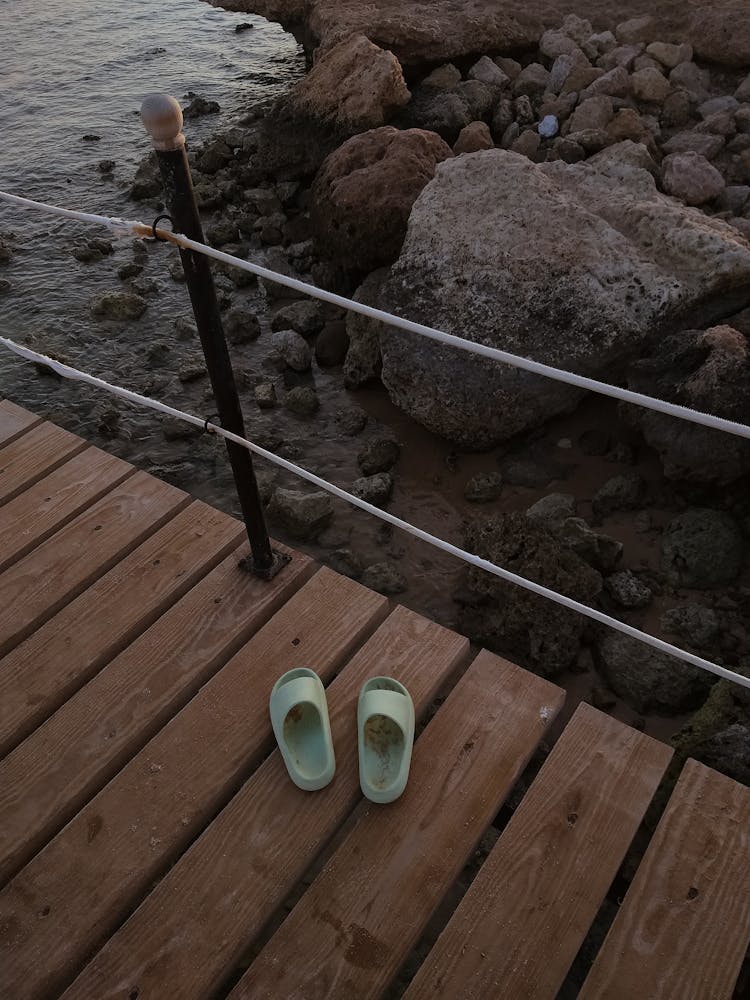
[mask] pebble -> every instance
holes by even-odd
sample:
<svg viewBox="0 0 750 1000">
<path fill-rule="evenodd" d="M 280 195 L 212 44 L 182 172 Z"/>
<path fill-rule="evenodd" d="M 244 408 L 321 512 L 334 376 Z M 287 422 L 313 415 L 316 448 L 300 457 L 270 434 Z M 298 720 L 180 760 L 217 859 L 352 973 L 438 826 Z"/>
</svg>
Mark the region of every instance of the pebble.
<svg viewBox="0 0 750 1000">
<path fill-rule="evenodd" d="M 287 409 L 291 412 L 299 416 L 308 417 L 313 415 L 320 409 L 320 401 L 313 387 L 307 386 L 295 386 L 286 395 L 284 402 Z"/>
<path fill-rule="evenodd" d="M 557 117 L 553 115 L 546 115 L 541 121 L 538 126 L 539 135 L 545 138 L 553 138 L 559 133 L 559 122 Z"/>
<path fill-rule="evenodd" d="M 260 409 L 271 409 L 275 407 L 277 403 L 277 399 L 275 387 L 272 383 L 261 383 L 255 387 L 254 394 L 255 402 Z"/>
</svg>

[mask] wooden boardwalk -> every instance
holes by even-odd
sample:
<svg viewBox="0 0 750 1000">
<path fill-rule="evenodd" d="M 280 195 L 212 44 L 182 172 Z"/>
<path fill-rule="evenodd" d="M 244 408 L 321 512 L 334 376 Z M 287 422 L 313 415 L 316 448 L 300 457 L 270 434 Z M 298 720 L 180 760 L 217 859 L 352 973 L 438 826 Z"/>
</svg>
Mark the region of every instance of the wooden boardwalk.
<svg viewBox="0 0 750 1000">
<path fill-rule="evenodd" d="M 584 704 L 578 707 L 452 915 L 444 901 L 559 711 L 565 695 L 558 687 L 485 651 L 474 653 L 465 639 L 292 551 L 290 565 L 271 584 L 258 581 L 237 567 L 246 549 L 238 522 L 6 401 L 0 403 L 0 991 L 3 1000 L 59 997 L 81 1000 L 189 1000 L 208 997 L 358 1000 L 396 995 L 393 985 L 432 919 L 434 945 L 402 994 L 410 1000 L 555 998 L 601 907 L 672 755 L 669 748 Z M 718 1000 L 731 997 L 750 938 L 750 790 L 689 760 L 579 996 L 586 998 Z M 361 800 L 357 774 L 356 699 L 365 678 L 386 671 L 408 685 L 422 720 L 407 791 L 398 802 L 381 808 Z M 288 781 L 270 731 L 267 696 L 279 673 L 301 664 L 315 667 L 326 684 L 338 768 L 332 785 L 318 793 L 303 793 Z M 435 940 L 435 912 L 444 926 Z"/>
</svg>

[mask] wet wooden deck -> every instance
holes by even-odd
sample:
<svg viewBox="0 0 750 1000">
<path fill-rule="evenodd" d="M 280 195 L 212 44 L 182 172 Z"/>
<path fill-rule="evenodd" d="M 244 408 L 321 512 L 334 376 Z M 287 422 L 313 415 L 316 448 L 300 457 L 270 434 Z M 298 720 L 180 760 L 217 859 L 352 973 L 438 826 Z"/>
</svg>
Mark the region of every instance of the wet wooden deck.
<svg viewBox="0 0 750 1000">
<path fill-rule="evenodd" d="M 267 585 L 237 567 L 246 550 L 238 522 L 6 401 L 0 404 L 0 990 L 2 998 L 177 1000 L 207 997 L 358 1000 L 402 993 L 408 998 L 555 998 L 599 911 L 671 757 L 669 748 L 586 705 L 579 706 L 453 913 L 444 901 L 559 711 L 565 695 L 558 687 L 485 651 L 476 654 L 465 639 L 292 551 L 289 568 Z M 582 998 L 730 998 L 750 939 L 750 790 L 689 760 L 583 987 Z M 399 802 L 381 808 L 362 801 L 358 787 L 355 709 L 358 690 L 367 677 L 386 671 L 410 687 L 418 715 L 429 720 L 416 741 L 410 784 Z M 268 692 L 279 673 L 299 665 L 312 665 L 326 682 L 337 758 L 337 777 L 324 792 L 306 794 L 290 784 L 274 746 L 267 711 Z M 410 983 L 401 970 L 431 921 L 433 944 Z M 435 938 L 435 912 L 444 926 Z"/>
</svg>

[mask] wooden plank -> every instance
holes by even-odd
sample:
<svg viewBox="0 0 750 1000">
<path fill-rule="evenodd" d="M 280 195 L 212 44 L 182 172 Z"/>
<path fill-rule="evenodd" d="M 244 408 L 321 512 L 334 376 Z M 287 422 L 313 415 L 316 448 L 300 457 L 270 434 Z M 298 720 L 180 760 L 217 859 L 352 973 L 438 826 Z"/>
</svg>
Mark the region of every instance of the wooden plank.
<svg viewBox="0 0 750 1000">
<path fill-rule="evenodd" d="M 87 448 L 19 495 L 0 509 L 0 573 L 21 558 L 135 471 L 130 464 L 94 448 Z"/>
<path fill-rule="evenodd" d="M 41 423 L 26 432 L 0 450 L 0 505 L 7 502 L 62 464 L 74 455 L 88 447 L 87 443 L 80 438 L 50 423 Z"/>
<path fill-rule="evenodd" d="M 307 557 L 289 552 L 293 562 L 269 584 L 247 573 L 237 564 L 245 550 L 237 549 L 206 576 L 0 764 L 0 883 L 8 879 L 109 779 L 294 592 L 310 574 L 312 564 Z M 193 515 L 193 534 L 177 537 L 177 551 L 190 568 L 182 577 L 186 587 L 245 534 L 242 525 L 212 509 L 196 503 L 181 516 Z M 198 522 L 192 507 L 203 508 L 207 515 Z"/>
<path fill-rule="evenodd" d="M 179 513 L 5 657 L 0 666 L 0 751 L 8 752 L 56 710 L 61 704 L 150 625 L 238 543 L 241 532 L 237 521 L 197 501 Z M 44 545 L 55 545 L 56 535 Z"/>
<path fill-rule="evenodd" d="M 10 443 L 15 440 L 28 430 L 42 422 L 42 418 L 26 410 L 9 400 L 0 400 L 0 447 Z"/>
<path fill-rule="evenodd" d="M 117 984 L 126 981 L 144 997 L 180 996 L 196 998 L 210 995 L 268 918 L 280 904 L 360 798 L 356 738 L 356 702 L 363 681 L 385 669 L 409 687 L 419 716 L 468 652 L 467 640 L 405 609 L 398 607 L 328 688 L 327 697 L 337 764 L 335 779 L 329 787 L 313 795 L 300 791 L 289 781 L 277 750 L 270 756 L 99 955 L 89 964 L 71 989 L 70 996 L 101 999 L 118 996 Z"/>
<path fill-rule="evenodd" d="M 549 683 L 485 652 L 475 661 L 417 743 L 407 792 L 388 809 L 368 803 L 355 827 L 231 993 L 232 1000 L 304 996 L 305 1000 L 367 1000 L 379 997 L 409 954 L 438 904 L 453 883 L 562 704 L 565 694 Z"/>
<path fill-rule="evenodd" d="M 489 997 L 554 998 L 589 929 L 672 755 L 671 749 L 586 705 L 581 704 L 405 995 L 408 1000 Z"/>
<path fill-rule="evenodd" d="M 16 1000 L 45 997 L 63 987 L 149 889 L 151 885 L 217 813 L 270 748 L 272 740 L 267 698 L 274 679 L 287 669 L 312 662 L 324 679 L 329 679 L 382 618 L 388 608 L 385 599 L 330 571 L 321 570 L 257 633 L 143 749 L 0 893 L 0 960 L 6 992 Z"/>
<path fill-rule="evenodd" d="M 634 996 L 657 1000 L 730 1000 L 750 941 L 750 789 L 691 759 L 685 766 L 653 838 L 620 909 L 579 995 L 581 999 L 631 1000 Z"/>
<path fill-rule="evenodd" d="M 7 653 L 112 567 L 190 501 L 185 493 L 139 471 L 85 511 L 31 553 L 0 575 L 0 655 Z"/>
</svg>

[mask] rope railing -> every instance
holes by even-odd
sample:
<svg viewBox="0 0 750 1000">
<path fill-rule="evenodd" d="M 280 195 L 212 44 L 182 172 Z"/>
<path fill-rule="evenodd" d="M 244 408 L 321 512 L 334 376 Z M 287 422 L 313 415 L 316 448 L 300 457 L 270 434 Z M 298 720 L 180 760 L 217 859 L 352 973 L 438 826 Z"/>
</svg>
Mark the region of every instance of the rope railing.
<svg viewBox="0 0 750 1000">
<path fill-rule="evenodd" d="M 474 342 L 375 308 L 245 260 L 177 233 L 147 225 L 141 222 L 71 211 L 0 191 L 0 199 L 21 207 L 62 216 L 86 223 L 92 223 L 104 226 L 118 236 L 156 237 L 183 250 L 189 250 L 344 309 L 445 345 L 537 375 L 696 424 L 750 440 L 750 426 L 607 383 L 510 353 L 501 349 Z"/>
<path fill-rule="evenodd" d="M 0 345 L 24 359 L 48 367 L 61 377 L 85 383 L 129 402 L 181 420 L 196 427 L 210 431 L 244 448 L 336 497 L 468 564 L 608 627 L 674 658 L 750 689 L 750 678 L 680 648 L 567 596 L 510 571 L 440 538 L 346 491 L 311 472 L 209 421 L 149 397 L 115 385 L 14 342 L 8 338 L 0 337 Z"/>
</svg>

